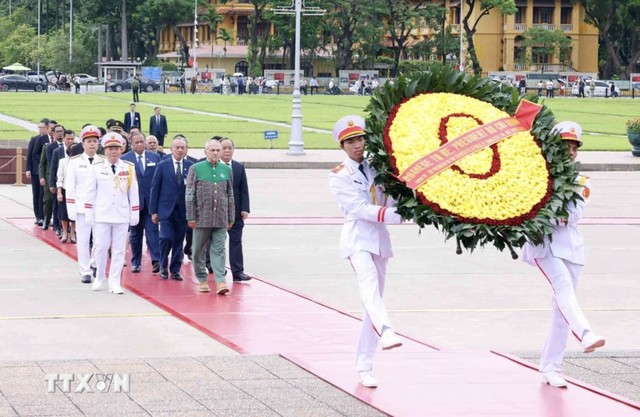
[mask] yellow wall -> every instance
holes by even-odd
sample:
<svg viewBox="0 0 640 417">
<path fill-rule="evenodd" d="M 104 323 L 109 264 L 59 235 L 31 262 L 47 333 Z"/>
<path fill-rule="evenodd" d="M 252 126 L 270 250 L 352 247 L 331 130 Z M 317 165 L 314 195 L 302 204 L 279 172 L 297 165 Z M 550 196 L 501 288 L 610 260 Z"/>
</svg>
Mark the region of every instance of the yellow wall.
<svg viewBox="0 0 640 417">
<path fill-rule="evenodd" d="M 514 59 L 514 40 L 517 36 L 521 36 L 525 28 L 517 28 L 514 16 L 500 16 L 497 10 L 492 10 L 490 15 L 483 17 L 474 38 L 476 52 L 484 73 L 499 70 L 501 66 L 506 71 L 513 71 L 518 69 Z M 575 2 L 572 7 L 570 26 L 561 25 L 561 0 L 555 0 L 553 19 L 550 24 L 556 29 L 560 29 L 572 39 L 572 66 L 579 72 L 598 72 L 598 30 L 593 26 L 584 23 L 584 10 L 579 1 Z M 533 0 L 528 0 L 524 23 L 528 29 L 534 26 Z M 552 59 L 551 64 L 559 64 L 559 60 L 555 55 Z M 536 68 L 525 67 L 524 71 Z"/>
</svg>

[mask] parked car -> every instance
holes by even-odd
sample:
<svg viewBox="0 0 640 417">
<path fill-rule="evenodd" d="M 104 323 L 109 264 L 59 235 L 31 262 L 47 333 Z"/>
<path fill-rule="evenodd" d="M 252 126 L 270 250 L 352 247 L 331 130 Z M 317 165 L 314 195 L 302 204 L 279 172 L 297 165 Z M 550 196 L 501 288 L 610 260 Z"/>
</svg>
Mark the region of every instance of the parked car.
<svg viewBox="0 0 640 417">
<path fill-rule="evenodd" d="M 142 91 L 151 92 L 155 91 L 160 90 L 160 84 L 153 80 L 149 79 L 145 77 L 140 77 L 140 90 Z M 116 92 L 120 92 L 124 90 L 131 90 L 131 81 L 134 79 L 131 76 L 129 79 L 123 80 L 114 81 L 110 83 L 109 87 L 112 91 Z"/>
<path fill-rule="evenodd" d="M 595 86 L 593 94 L 591 92 L 591 80 L 585 80 L 585 86 L 584 90 L 586 96 L 601 97 L 606 97 L 610 96 L 610 86 L 607 82 L 600 80 L 593 80 L 594 86 Z M 571 90 L 572 95 L 577 96 L 579 95 L 579 90 L 578 83 L 575 83 Z M 620 96 L 620 90 L 616 85 L 615 90 L 617 96 Z"/>
<path fill-rule="evenodd" d="M 40 81 L 33 81 L 26 77 L 20 75 L 12 74 L 0 77 L 0 90 L 30 90 L 38 92 L 45 91 L 47 87 L 47 83 Z"/>
<path fill-rule="evenodd" d="M 79 79 L 79 84 L 82 85 L 89 85 L 95 83 L 99 82 L 98 81 L 97 77 L 82 73 L 77 73 L 79 74 L 75 74 Z"/>
<path fill-rule="evenodd" d="M 45 83 L 47 83 L 47 79 L 46 78 L 43 74 L 37 75 L 38 74 L 34 74 L 32 75 L 30 74 L 26 77 L 31 81 L 39 81 Z"/>
</svg>

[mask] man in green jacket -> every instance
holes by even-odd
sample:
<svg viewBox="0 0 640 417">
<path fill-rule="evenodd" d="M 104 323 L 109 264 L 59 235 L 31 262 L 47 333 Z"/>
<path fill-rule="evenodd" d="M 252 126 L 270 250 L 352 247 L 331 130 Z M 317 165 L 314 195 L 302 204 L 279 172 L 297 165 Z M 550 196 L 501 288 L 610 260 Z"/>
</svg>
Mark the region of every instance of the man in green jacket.
<svg viewBox="0 0 640 417">
<path fill-rule="evenodd" d="M 219 160 L 221 145 L 219 141 L 212 139 L 207 142 L 205 149 L 207 159 L 190 167 L 187 177 L 185 198 L 186 202 L 186 214 L 189 228 L 193 229 L 193 240 L 192 244 L 194 273 L 199 282 L 199 292 L 206 292 L 211 291 L 207 282 L 208 276 L 205 253 L 207 241 L 212 267 L 216 284 L 216 293 L 222 295 L 229 292 L 225 279 L 226 250 L 225 246 L 227 231 L 232 227 L 235 217 L 235 212 L 231 168 Z"/>
</svg>

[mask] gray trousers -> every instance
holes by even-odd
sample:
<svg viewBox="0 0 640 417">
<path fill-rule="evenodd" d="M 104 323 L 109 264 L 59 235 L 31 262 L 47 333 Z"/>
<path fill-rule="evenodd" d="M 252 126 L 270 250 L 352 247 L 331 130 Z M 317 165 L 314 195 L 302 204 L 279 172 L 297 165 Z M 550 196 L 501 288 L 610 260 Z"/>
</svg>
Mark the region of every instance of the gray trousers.
<svg viewBox="0 0 640 417">
<path fill-rule="evenodd" d="M 192 253 L 194 273 L 199 282 L 207 282 L 208 272 L 206 265 L 206 250 L 208 249 L 212 268 L 214 273 L 215 282 L 225 282 L 224 276 L 226 260 L 226 252 L 225 245 L 227 233 L 227 228 L 214 228 L 196 227 L 193 231 Z"/>
</svg>

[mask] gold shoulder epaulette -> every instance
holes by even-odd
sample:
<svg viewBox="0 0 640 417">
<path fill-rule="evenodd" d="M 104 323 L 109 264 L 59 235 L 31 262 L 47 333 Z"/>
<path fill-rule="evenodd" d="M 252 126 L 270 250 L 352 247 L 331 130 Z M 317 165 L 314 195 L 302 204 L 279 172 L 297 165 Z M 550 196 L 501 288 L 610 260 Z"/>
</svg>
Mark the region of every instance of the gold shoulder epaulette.
<svg viewBox="0 0 640 417">
<path fill-rule="evenodd" d="M 69 158 L 71 159 L 76 159 L 81 157 L 82 155 L 83 154 L 78 154 L 80 155 L 76 155 Z"/>
<path fill-rule="evenodd" d="M 332 169 L 331 172 L 336 173 L 337 173 L 344 168 L 344 164 L 342 163 Z"/>
<path fill-rule="evenodd" d="M 135 165 L 131 162 L 126 160 L 121 160 L 124 162 L 132 166 L 133 166 Z"/>
</svg>

